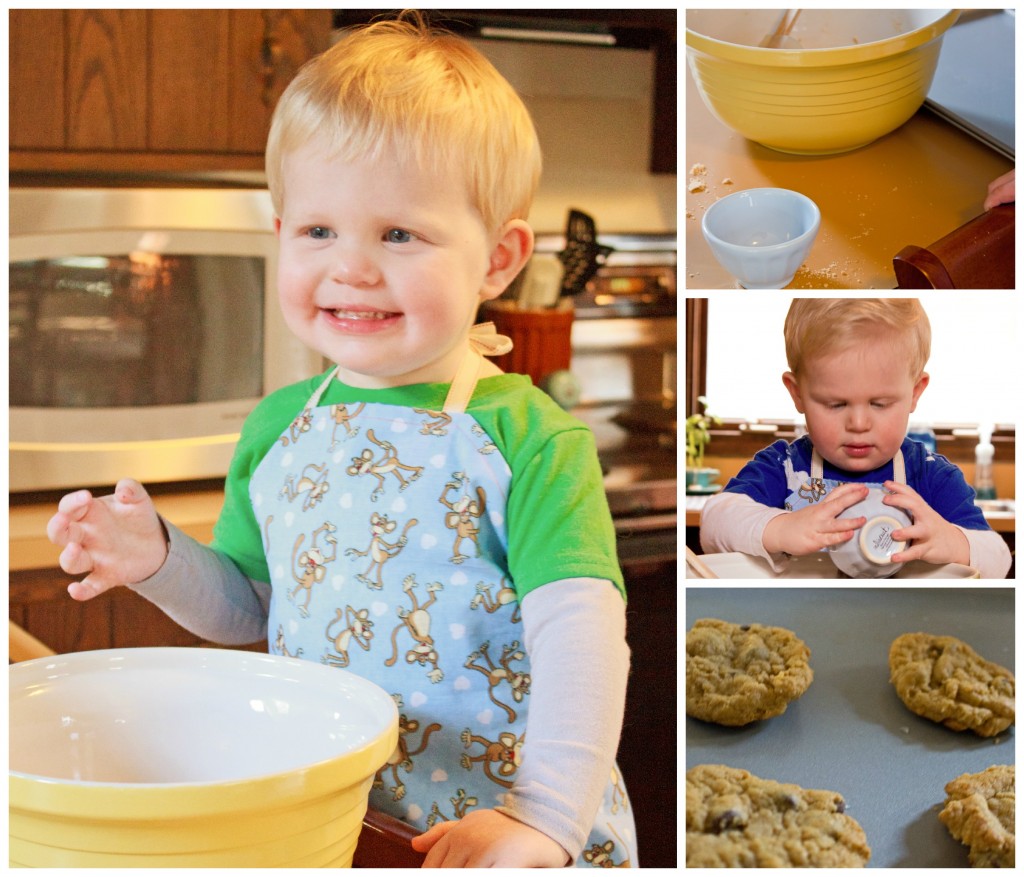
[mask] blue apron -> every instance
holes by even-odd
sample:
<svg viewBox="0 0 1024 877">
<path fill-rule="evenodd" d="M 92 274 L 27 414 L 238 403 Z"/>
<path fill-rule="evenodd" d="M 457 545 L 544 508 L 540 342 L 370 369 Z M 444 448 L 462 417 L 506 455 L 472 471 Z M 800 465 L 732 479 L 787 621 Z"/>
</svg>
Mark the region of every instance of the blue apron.
<svg viewBox="0 0 1024 877">
<path fill-rule="evenodd" d="M 785 510 L 794 511 L 801 509 L 824 499 L 830 491 L 846 483 L 835 479 L 824 479 L 823 474 L 823 460 L 817 450 L 812 448 L 811 470 L 809 480 L 800 485 L 789 494 L 784 505 Z M 902 451 L 898 449 L 893 460 L 893 481 L 906 485 L 905 465 Z M 882 482 L 858 482 L 870 487 L 884 489 Z"/>
<path fill-rule="evenodd" d="M 476 328 L 472 345 L 440 412 L 379 403 L 322 406 L 319 400 L 336 374 L 332 371 L 257 468 L 250 484 L 250 498 L 262 531 L 273 586 L 267 633 L 271 652 L 345 668 L 378 684 L 395 698 L 399 714 L 399 746 L 375 778 L 369 805 L 425 830 L 439 821 L 457 819 L 474 809 L 501 805 L 521 766 L 531 682 L 529 661 L 524 651 L 519 603 L 508 574 L 505 509 L 512 472 L 488 435 L 467 411 L 482 360 Z M 636 866 L 635 835 L 630 802 L 615 770 L 578 866 Z"/>
</svg>

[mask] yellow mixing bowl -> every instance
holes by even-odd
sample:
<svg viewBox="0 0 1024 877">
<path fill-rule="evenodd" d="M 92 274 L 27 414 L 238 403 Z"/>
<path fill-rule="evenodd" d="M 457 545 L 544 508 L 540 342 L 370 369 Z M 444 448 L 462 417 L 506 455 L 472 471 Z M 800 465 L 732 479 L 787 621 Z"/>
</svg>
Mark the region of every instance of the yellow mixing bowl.
<svg viewBox="0 0 1024 877">
<path fill-rule="evenodd" d="M 397 710 L 392 698 L 379 687 L 348 672 L 305 661 L 248 652 L 215 649 L 161 648 L 84 652 L 14 664 L 10 669 L 9 862 L 14 867 L 350 867 L 373 777 L 398 745 Z"/>
<path fill-rule="evenodd" d="M 898 128 L 919 109 L 929 90 L 939 56 L 942 36 L 959 18 L 959 10 L 804 10 L 793 33 L 804 49 L 771 49 L 758 47 L 759 39 L 773 30 L 780 10 L 739 10 L 703 9 L 687 11 L 686 43 L 688 64 L 705 104 L 718 119 L 747 138 L 779 151 L 800 154 L 830 154 L 856 149 Z"/>
</svg>

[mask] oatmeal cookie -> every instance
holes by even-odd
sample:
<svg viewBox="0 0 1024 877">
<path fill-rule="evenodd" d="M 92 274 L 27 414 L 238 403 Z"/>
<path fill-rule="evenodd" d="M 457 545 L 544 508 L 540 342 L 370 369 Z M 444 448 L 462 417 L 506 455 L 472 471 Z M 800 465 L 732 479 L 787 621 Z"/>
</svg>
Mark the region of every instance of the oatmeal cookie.
<svg viewBox="0 0 1024 877">
<path fill-rule="evenodd" d="M 686 777 L 686 867 L 864 867 L 870 857 L 871 851 L 861 826 L 845 812 L 845 802 L 839 794 L 829 791 L 804 789 L 796 785 L 758 778 L 745 770 L 719 765 L 701 765 L 688 770 Z"/>
<path fill-rule="evenodd" d="M 811 683 L 814 675 L 808 663 L 810 649 L 791 631 L 783 628 L 751 624 L 739 625 L 716 619 L 703 619 L 695 622 L 686 639 L 686 713 L 694 718 L 730 726 L 738 726 L 782 714 L 789 702 L 801 696 Z"/>
<path fill-rule="evenodd" d="M 979 656 L 969 645 L 951 636 L 936 636 L 924 633 L 908 633 L 897 638 L 892 644 L 889 655 L 891 680 L 899 697 L 912 712 L 958 731 L 969 729 L 981 736 L 993 736 L 1005 730 L 1015 719 L 1015 679 L 1010 671 Z"/>
<path fill-rule="evenodd" d="M 954 838 L 969 847 L 969 863 L 975 867 L 1015 867 L 1015 767 L 1011 765 L 997 765 L 976 774 L 964 774 L 946 784 L 947 801 L 938 816 Z"/>
</svg>

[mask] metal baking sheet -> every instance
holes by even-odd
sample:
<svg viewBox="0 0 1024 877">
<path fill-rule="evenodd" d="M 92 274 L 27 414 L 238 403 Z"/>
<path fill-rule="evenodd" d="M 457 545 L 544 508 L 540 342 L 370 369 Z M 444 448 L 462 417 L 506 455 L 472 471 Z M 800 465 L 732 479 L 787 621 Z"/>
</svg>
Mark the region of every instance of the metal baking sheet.
<svg viewBox="0 0 1024 877">
<path fill-rule="evenodd" d="M 935 75 L 926 100 L 926 106 L 948 121 L 975 137 L 1011 160 L 1015 158 L 1015 9 L 962 10 L 958 23 L 945 34 Z"/>
<path fill-rule="evenodd" d="M 1013 588 L 912 587 L 908 588 L 736 588 L 687 586 L 685 590 L 686 629 L 700 618 L 716 618 L 737 623 L 754 622 L 791 629 L 810 647 L 814 679 L 807 691 L 780 716 L 739 728 L 731 728 L 688 718 L 685 725 L 686 767 L 717 762 L 746 770 L 760 777 L 841 793 L 847 803 L 847 812 L 862 825 L 873 853 L 867 867 L 968 867 L 967 848 L 953 839 L 937 817 L 945 801 L 944 784 L 961 774 L 978 772 L 994 764 L 1015 764 L 1014 726 L 995 738 L 982 738 L 969 731 L 956 732 L 907 711 L 889 682 L 888 652 L 891 642 L 902 633 L 922 631 L 961 638 L 984 657 L 1013 671 L 1015 602 Z"/>
</svg>

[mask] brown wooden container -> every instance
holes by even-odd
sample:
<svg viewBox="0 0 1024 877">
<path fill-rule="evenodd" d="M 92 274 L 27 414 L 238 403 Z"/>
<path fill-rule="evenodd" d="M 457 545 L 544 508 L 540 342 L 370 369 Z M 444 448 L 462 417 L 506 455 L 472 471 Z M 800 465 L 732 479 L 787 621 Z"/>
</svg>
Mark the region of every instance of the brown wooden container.
<svg viewBox="0 0 1024 877">
<path fill-rule="evenodd" d="M 513 341 L 513 350 L 508 354 L 491 358 L 494 363 L 505 372 L 528 375 L 537 387 L 552 372 L 569 369 L 571 358 L 571 330 L 574 317 L 574 310 L 570 299 L 562 299 L 556 307 L 536 309 L 519 309 L 514 301 L 490 301 L 482 308 L 481 317 L 494 322 L 498 333 L 508 336 Z"/>
</svg>

